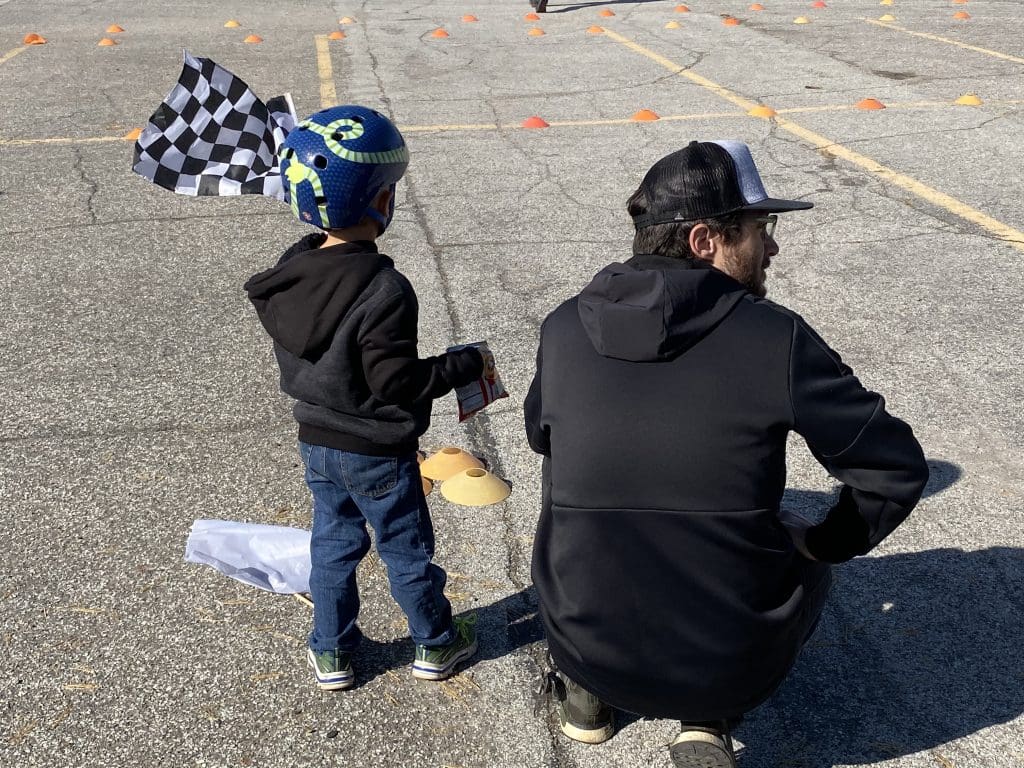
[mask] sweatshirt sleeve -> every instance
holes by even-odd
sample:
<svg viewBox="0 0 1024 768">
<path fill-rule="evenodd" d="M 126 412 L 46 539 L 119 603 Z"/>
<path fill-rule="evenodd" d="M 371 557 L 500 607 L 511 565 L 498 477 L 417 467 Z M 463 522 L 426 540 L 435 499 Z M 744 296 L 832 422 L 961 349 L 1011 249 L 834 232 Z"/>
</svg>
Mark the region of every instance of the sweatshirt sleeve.
<svg viewBox="0 0 1024 768">
<path fill-rule="evenodd" d="M 483 358 L 477 348 L 469 347 L 423 359 L 418 358 L 417 341 L 418 303 L 411 290 L 391 294 L 379 302 L 367 316 L 360 335 L 360 343 L 364 376 L 372 393 L 386 403 L 405 405 L 423 400 L 441 397 L 453 389 L 469 383 L 480 377 L 483 371 Z"/>
<path fill-rule="evenodd" d="M 536 370 L 524 403 L 525 423 L 528 443 L 535 452 L 546 456 L 550 456 L 550 446 L 549 431 L 547 427 L 542 425 L 541 389 L 542 373 L 542 346 L 538 346 L 536 362 Z"/>
<path fill-rule="evenodd" d="M 887 413 L 883 397 L 864 388 L 851 370 L 801 318 L 795 318 L 789 370 L 790 390 L 795 430 L 804 437 L 812 453 L 831 475 L 843 483 L 837 503 L 830 509 L 824 521 L 806 532 L 806 548 L 819 560 L 836 564 L 870 551 L 887 536 L 909 515 L 921 496 L 929 474 L 924 454 L 909 425 Z"/>
</svg>

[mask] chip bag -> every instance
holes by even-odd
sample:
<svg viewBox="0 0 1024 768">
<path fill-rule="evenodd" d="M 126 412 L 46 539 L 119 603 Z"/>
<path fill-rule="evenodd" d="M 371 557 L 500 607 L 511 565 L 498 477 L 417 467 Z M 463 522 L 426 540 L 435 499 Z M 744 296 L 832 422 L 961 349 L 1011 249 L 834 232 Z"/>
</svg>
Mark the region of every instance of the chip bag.
<svg viewBox="0 0 1024 768">
<path fill-rule="evenodd" d="M 476 381 L 456 389 L 456 394 L 459 412 L 459 421 L 463 422 L 496 400 L 508 397 L 496 368 L 494 356 L 485 340 L 475 343 L 450 347 L 448 351 L 471 347 L 477 348 L 483 357 L 484 367 L 482 376 Z"/>
</svg>

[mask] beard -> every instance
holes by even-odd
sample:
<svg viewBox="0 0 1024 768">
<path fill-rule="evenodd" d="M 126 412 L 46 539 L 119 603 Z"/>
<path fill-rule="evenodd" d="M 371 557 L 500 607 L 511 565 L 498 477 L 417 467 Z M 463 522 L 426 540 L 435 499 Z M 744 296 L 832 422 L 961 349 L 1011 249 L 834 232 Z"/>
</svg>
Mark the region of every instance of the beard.
<svg viewBox="0 0 1024 768">
<path fill-rule="evenodd" d="M 767 260 L 760 257 L 755 258 L 748 254 L 733 253 L 726 258 L 727 272 L 753 294 L 761 298 L 765 298 L 767 293 L 766 284 L 765 264 Z"/>
</svg>

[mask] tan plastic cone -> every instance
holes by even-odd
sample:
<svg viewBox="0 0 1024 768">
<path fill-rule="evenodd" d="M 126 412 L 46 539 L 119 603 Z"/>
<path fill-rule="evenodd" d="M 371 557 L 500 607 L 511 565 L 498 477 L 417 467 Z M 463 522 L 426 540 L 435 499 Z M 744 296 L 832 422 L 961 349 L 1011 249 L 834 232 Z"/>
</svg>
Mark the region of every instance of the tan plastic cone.
<svg viewBox="0 0 1024 768">
<path fill-rule="evenodd" d="M 429 479 L 443 482 L 460 471 L 472 468 L 483 468 L 483 463 L 478 459 L 467 452 L 457 447 L 448 446 L 439 450 L 421 464 L 420 469 L 421 475 Z"/>
<path fill-rule="evenodd" d="M 454 475 L 442 483 L 441 492 L 444 497 L 453 503 L 468 506 L 482 506 L 497 503 L 507 498 L 510 493 L 510 488 L 506 483 L 493 474 L 482 468 L 469 468 Z"/>
</svg>

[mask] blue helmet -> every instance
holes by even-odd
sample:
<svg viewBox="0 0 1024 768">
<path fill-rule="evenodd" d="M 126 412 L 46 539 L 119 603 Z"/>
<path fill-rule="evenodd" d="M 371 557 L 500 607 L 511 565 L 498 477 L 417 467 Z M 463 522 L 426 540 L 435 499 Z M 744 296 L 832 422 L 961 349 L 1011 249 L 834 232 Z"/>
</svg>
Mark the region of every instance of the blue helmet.
<svg viewBox="0 0 1024 768">
<path fill-rule="evenodd" d="M 391 121 L 376 111 L 362 106 L 348 105 L 333 107 L 316 113 L 298 124 L 288 135 L 279 152 L 279 158 L 286 199 L 299 220 L 326 230 L 344 228 L 355 225 L 367 215 L 378 221 L 383 231 L 391 221 L 394 208 L 394 194 L 389 215 L 383 216 L 370 206 L 382 189 L 394 187 L 408 166 L 409 154 L 403 137 Z"/>
</svg>

